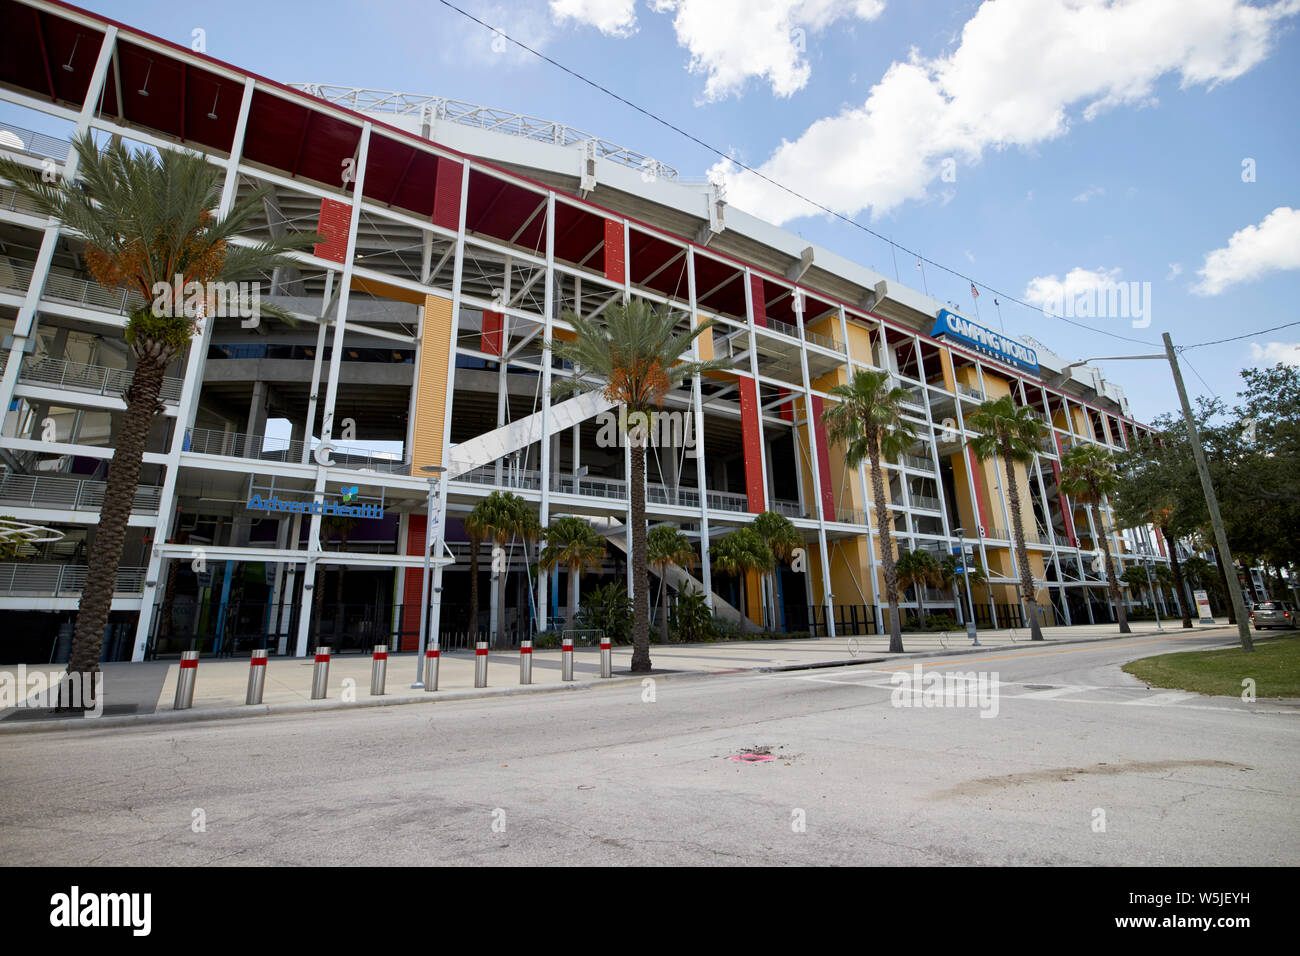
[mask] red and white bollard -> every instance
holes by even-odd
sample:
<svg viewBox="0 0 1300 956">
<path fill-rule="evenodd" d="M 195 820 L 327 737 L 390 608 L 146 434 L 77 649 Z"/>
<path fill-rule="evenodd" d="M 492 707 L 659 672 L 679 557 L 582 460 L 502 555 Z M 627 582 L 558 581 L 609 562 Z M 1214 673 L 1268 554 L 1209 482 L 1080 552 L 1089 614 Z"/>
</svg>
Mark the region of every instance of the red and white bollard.
<svg viewBox="0 0 1300 956">
<path fill-rule="evenodd" d="M 573 638 L 562 638 L 562 681 L 573 681 Z"/>
<path fill-rule="evenodd" d="M 521 641 L 520 652 L 520 669 L 519 684 L 524 685 L 531 684 L 532 666 L 532 659 L 533 649 L 531 640 Z"/>
<path fill-rule="evenodd" d="M 199 651 L 183 651 L 181 658 L 173 710 L 191 709 L 194 692 Z"/>
<path fill-rule="evenodd" d="M 372 696 L 381 696 L 385 694 L 386 672 L 388 654 L 387 653 L 387 645 L 375 645 L 373 649 L 372 664 L 372 672 L 370 692 Z"/>
<path fill-rule="evenodd" d="M 485 688 L 487 684 L 488 646 L 486 642 L 476 642 L 475 651 L 475 688 Z"/>
<path fill-rule="evenodd" d="M 326 646 L 318 646 L 315 657 L 311 699 L 324 699 L 327 695 L 327 688 L 331 649 Z"/>
<path fill-rule="evenodd" d="M 266 672 L 268 652 L 266 648 L 259 648 L 252 651 L 246 698 L 246 705 L 262 704 Z"/>
<path fill-rule="evenodd" d="M 424 691 L 436 691 L 438 687 L 440 658 L 440 649 L 431 647 L 426 650 L 424 669 Z"/>
<path fill-rule="evenodd" d="M 600 674 L 601 678 L 612 678 L 612 648 L 610 639 L 606 637 L 602 637 L 600 644 L 600 663 L 601 669 Z"/>
</svg>

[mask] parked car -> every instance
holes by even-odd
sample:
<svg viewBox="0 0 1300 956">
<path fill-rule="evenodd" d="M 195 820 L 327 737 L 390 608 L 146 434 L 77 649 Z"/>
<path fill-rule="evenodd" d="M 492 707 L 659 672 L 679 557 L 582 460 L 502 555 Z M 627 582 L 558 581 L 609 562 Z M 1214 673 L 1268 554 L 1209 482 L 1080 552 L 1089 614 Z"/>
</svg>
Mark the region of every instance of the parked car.
<svg viewBox="0 0 1300 956">
<path fill-rule="evenodd" d="M 1250 615 L 1256 630 L 1275 627 L 1290 628 L 1296 627 L 1297 615 L 1296 609 L 1290 602 L 1278 601 L 1269 601 L 1256 604 Z"/>
</svg>

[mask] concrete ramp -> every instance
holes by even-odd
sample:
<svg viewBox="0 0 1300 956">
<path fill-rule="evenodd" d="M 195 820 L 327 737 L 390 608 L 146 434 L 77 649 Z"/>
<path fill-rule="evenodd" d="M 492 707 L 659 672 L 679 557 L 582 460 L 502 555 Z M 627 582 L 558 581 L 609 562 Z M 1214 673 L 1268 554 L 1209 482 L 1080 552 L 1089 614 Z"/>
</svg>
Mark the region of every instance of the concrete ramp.
<svg viewBox="0 0 1300 956">
<path fill-rule="evenodd" d="M 539 411 L 456 445 L 451 452 L 446 478 L 452 479 L 481 466 L 494 462 L 513 451 L 551 437 L 614 407 L 600 392 L 587 392 L 550 407 L 549 431 L 543 432 L 543 411 Z"/>
</svg>

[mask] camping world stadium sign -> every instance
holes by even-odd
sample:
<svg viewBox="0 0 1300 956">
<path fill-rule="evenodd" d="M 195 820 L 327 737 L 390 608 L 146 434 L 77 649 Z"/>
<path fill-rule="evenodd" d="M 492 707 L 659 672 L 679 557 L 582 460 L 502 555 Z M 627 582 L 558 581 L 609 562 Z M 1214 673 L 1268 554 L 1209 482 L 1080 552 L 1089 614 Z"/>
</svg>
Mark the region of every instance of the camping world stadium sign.
<svg viewBox="0 0 1300 956">
<path fill-rule="evenodd" d="M 931 335 L 936 338 L 945 337 L 968 346 L 1005 364 L 1036 374 L 1039 370 L 1036 352 L 1027 346 L 978 325 L 948 310 L 944 309 L 939 311 L 935 325 Z"/>
</svg>

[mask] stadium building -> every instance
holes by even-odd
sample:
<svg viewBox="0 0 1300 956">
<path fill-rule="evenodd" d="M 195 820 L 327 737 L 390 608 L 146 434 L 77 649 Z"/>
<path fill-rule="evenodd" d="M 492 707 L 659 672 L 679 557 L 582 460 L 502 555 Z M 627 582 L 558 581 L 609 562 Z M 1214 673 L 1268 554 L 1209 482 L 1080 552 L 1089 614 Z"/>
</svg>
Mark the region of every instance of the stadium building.
<svg viewBox="0 0 1300 956">
<path fill-rule="evenodd" d="M 0 0 L 0 149 L 37 169 L 64 170 L 73 136 L 85 130 L 147 148 L 199 150 L 224 171 L 223 208 L 255 188 L 270 187 L 250 236 L 318 233 L 323 241 L 262 281 L 257 294 L 298 314 L 296 324 L 211 317 L 171 371 L 151 434 L 114 598 L 105 659 L 138 659 L 188 648 L 196 636 L 205 652 L 266 645 L 275 653 L 303 655 L 318 642 L 342 648 L 417 645 L 429 514 L 446 530 L 433 558 L 432 613 L 445 645 L 496 620 L 489 544 L 480 567 L 481 620 L 470 622 L 466 514 L 494 489 L 523 496 L 545 525 L 562 514 L 586 517 L 609 539 L 605 566 L 582 579 L 582 590 L 626 576 L 628 453 L 599 394 L 552 401 L 551 382 L 569 373 L 544 347 L 571 334 L 566 313 L 592 316 L 628 294 L 680 310 L 683 325 L 712 317 L 718 324 L 698 339 L 698 356 L 731 360 L 733 371 L 696 378 L 669 396 L 647 464 L 649 522 L 677 524 L 700 545 L 696 568 L 668 570 L 673 590 L 695 581 L 720 617 L 831 636 L 882 632 L 883 581 L 867 470 L 848 468 L 820 422 L 831 388 L 862 368 L 888 369 L 910 394 L 905 409 L 920 440 L 886 469 L 897 546 L 951 554 L 961 529 L 990 579 L 974 590 L 973 615 L 982 626 L 1020 623 L 1004 472 L 968 451 L 966 419 L 981 401 L 1009 394 L 1052 425 L 1034 463 L 1017 471 L 1039 615 L 1051 627 L 1111 619 L 1097 559 L 1100 533 L 1122 563 L 1165 555 L 1150 529 L 1102 529 L 1058 491 L 1060 453 L 1080 441 L 1121 451 L 1140 431 L 1119 388 L 1029 339 L 1015 340 L 941 302 L 731 206 L 712 184 L 686 181 L 654 159 L 558 123 L 438 98 L 313 85 L 287 86 L 71 6 L 37 0 Z M 0 660 L 56 660 L 66 653 L 132 362 L 121 333 L 140 297 L 94 284 L 85 267 L 83 246 L 0 183 L 0 402 L 0 514 L 39 529 L 0 570 Z M 747 608 L 738 608 L 739 582 L 710 568 L 709 544 L 768 509 L 790 517 L 807 544 L 802 570 L 785 567 L 769 590 L 752 581 Z M 508 574 L 502 616 L 511 631 L 572 626 L 573 590 L 567 571 L 536 575 L 536 552 L 515 541 L 498 558 L 496 572 Z M 926 610 L 956 613 L 952 592 L 928 591 Z M 428 467 L 446 469 L 435 494 Z"/>
</svg>

